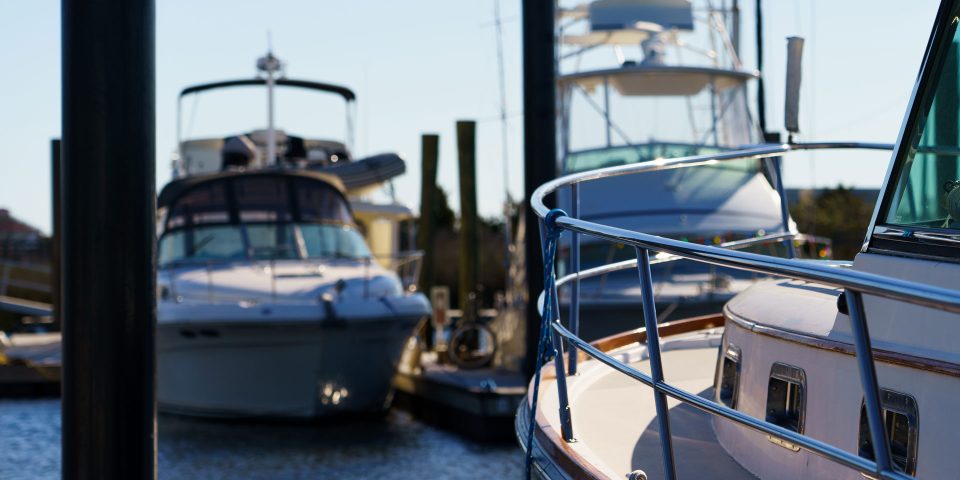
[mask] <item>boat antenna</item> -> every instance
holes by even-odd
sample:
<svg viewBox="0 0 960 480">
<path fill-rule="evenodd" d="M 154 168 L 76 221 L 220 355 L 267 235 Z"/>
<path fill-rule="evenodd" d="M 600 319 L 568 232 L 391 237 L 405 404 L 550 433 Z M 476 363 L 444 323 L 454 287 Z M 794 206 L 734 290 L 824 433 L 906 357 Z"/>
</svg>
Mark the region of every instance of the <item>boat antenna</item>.
<svg viewBox="0 0 960 480">
<path fill-rule="evenodd" d="M 511 199 L 509 188 L 508 137 L 507 100 L 506 96 L 505 75 L 504 58 L 503 54 L 502 23 L 499 0 L 494 0 L 494 8 L 497 48 L 497 53 L 499 76 L 500 114 L 502 153 L 502 170 L 504 186 L 505 201 L 509 203 Z"/>
<path fill-rule="evenodd" d="M 497 58 L 498 62 L 499 84 L 502 161 L 502 171 L 504 194 L 503 212 L 504 216 L 504 239 L 506 251 L 505 260 L 505 294 L 511 295 L 513 288 L 509 265 L 510 261 L 510 250 L 512 245 L 511 218 L 512 200 L 509 189 L 508 134 L 507 103 L 506 94 L 502 31 L 502 19 L 500 9 L 500 0 L 494 0 L 494 20 L 496 32 Z"/>
<path fill-rule="evenodd" d="M 273 55 L 272 46 L 272 33 L 267 31 L 268 49 L 267 55 L 257 60 L 257 68 L 265 77 L 267 89 L 267 142 L 266 165 L 272 165 L 276 163 L 276 133 L 274 123 L 274 97 L 275 75 L 281 73 L 284 64 L 277 58 Z"/>
</svg>

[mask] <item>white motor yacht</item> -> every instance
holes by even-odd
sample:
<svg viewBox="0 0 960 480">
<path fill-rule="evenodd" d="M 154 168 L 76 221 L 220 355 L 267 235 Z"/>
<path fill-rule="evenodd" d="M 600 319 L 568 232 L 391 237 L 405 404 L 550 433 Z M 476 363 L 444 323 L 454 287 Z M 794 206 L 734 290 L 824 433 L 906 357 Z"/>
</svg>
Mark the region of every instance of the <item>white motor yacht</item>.
<svg viewBox="0 0 960 480">
<path fill-rule="evenodd" d="M 185 88 L 180 97 L 215 89 L 249 86 L 266 86 L 270 106 L 266 129 L 219 138 L 183 139 L 174 160 L 174 180 L 163 189 L 158 200 L 158 406 L 163 411 L 202 416 L 309 418 L 349 412 L 382 412 L 387 406 L 402 347 L 414 328 L 431 311 L 425 297 L 408 284 L 416 277 L 416 254 L 397 256 L 403 240 L 400 222 L 410 217 L 409 209 L 393 200 L 377 202 L 367 195 L 404 171 L 403 161 L 394 153 L 353 161 L 346 141 L 296 137 L 273 127 L 273 88 L 291 87 L 336 94 L 352 105 L 354 93 L 343 86 L 277 77 L 281 63 L 271 53 L 259 61 L 263 77 L 206 84 Z"/>
<path fill-rule="evenodd" d="M 157 353 L 158 357 L 158 402 L 161 410 L 201 415 L 307 417 L 350 411 L 370 412 L 384 409 L 402 346 L 416 324 L 430 311 L 424 295 L 406 291 L 398 277 L 374 260 L 355 224 L 339 181 L 330 175 L 291 169 L 264 169 L 187 177 L 167 185 L 159 197 L 163 229 L 159 240 Z"/>
<path fill-rule="evenodd" d="M 874 144 L 794 144 L 758 147 L 725 154 L 697 156 L 571 175 L 542 186 L 532 197 L 533 207 L 546 223 L 548 252 L 561 232 L 575 230 L 632 249 L 636 260 L 620 266 L 638 275 L 638 301 L 643 304 L 644 320 L 633 329 L 590 344 L 560 324 L 554 288 L 545 298 L 542 344 L 575 349 L 568 363 L 563 352 L 538 371 L 516 422 L 519 441 L 528 454 L 529 475 L 540 479 L 603 478 L 635 480 L 661 478 L 863 479 L 958 478 L 960 458 L 954 451 L 959 423 L 952 415 L 960 389 L 960 350 L 955 335 L 960 324 L 960 224 L 960 86 L 956 80 L 960 69 L 960 0 L 942 1 L 907 112 L 862 249 L 851 263 L 788 259 L 675 240 L 640 230 L 630 230 L 547 210 L 543 198 L 573 184 L 614 175 L 627 179 L 666 169 L 682 169 L 703 163 L 786 155 L 792 152 L 828 148 L 881 148 Z M 650 262 L 660 254 L 777 277 L 755 283 L 709 315 L 657 324 Z M 563 290 L 577 276 L 572 274 L 547 283 Z"/>
</svg>

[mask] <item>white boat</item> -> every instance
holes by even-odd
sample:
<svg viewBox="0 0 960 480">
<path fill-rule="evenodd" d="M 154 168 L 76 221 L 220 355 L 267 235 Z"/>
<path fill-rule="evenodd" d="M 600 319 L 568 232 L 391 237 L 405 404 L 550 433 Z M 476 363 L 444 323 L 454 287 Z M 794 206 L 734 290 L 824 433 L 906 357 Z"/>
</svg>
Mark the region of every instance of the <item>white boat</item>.
<svg viewBox="0 0 960 480">
<path fill-rule="evenodd" d="M 533 207 L 546 221 L 548 246 L 560 231 L 573 229 L 635 250 L 637 261 L 624 267 L 638 274 L 645 320 L 638 328 L 590 345 L 558 323 L 555 295 L 547 297 L 544 341 L 559 347 L 564 340 L 580 352 L 568 362 L 562 353 L 537 372 L 525 404 L 517 411 L 517 436 L 529 455 L 530 475 L 539 478 L 651 478 L 863 479 L 958 478 L 960 456 L 954 454 L 959 421 L 952 415 L 960 389 L 960 348 L 955 340 L 960 322 L 960 224 L 960 113 L 957 46 L 960 42 L 960 1 L 942 1 L 913 94 L 861 252 L 850 263 L 781 258 L 685 242 L 550 212 L 543 204 L 544 196 L 574 183 L 617 174 L 628 180 L 666 169 L 681 169 L 707 161 L 720 163 L 825 148 L 884 148 L 876 144 L 800 144 L 774 145 L 568 176 L 541 187 L 533 196 Z M 650 260 L 664 255 L 778 276 L 752 285 L 709 316 L 656 324 Z M 568 275 L 555 282 L 563 290 L 576 275 Z M 578 362 L 577 375 L 567 375 Z"/>
<path fill-rule="evenodd" d="M 200 416 L 309 418 L 351 412 L 382 412 L 389 402 L 391 381 L 403 346 L 417 323 L 430 313 L 428 302 L 388 267 L 396 261 L 391 250 L 372 255 L 361 229 L 381 248 L 397 248 L 399 233 L 395 220 L 410 212 L 400 205 L 371 203 L 357 191 L 376 187 L 403 170 L 403 162 L 394 154 L 374 158 L 385 174 L 375 180 L 361 178 L 370 165 L 354 168 L 345 142 L 296 138 L 273 128 L 272 114 L 266 131 L 220 139 L 183 140 L 174 165 L 179 176 L 164 188 L 158 199 L 159 220 L 157 357 L 158 361 L 158 407 L 163 411 Z M 351 101 L 354 95 L 346 88 L 317 83 L 273 78 L 276 68 L 267 68 L 265 78 L 207 84 L 186 89 L 186 94 L 241 85 L 266 85 L 271 100 L 273 87 L 285 85 L 334 92 Z M 357 204 L 363 205 L 370 224 L 358 225 Z M 276 66 L 275 58 L 270 55 L 260 62 Z"/>
<path fill-rule="evenodd" d="M 748 104 L 748 87 L 759 78 L 759 72 L 745 68 L 739 57 L 739 9 L 697 4 L 683 0 L 598 0 L 564 12 L 558 32 L 561 54 L 558 88 L 561 104 L 560 137 L 560 172 L 565 175 L 620 165 L 630 165 L 685 156 L 719 153 L 762 143 L 765 138 Z M 783 205 L 785 199 L 777 160 L 744 159 L 680 170 L 662 170 L 639 177 L 610 177 L 557 192 L 558 205 L 574 216 L 608 225 L 706 244 L 723 244 L 769 235 L 769 241 L 750 248 L 808 257 L 828 254 L 823 239 L 795 235 L 796 245 L 785 246 L 781 234 L 796 234 L 796 227 Z M 657 298 L 662 320 L 711 311 L 753 283 L 755 275 L 684 261 L 655 265 Z M 580 283 L 578 307 L 591 314 L 591 322 L 581 322 L 579 333 L 592 340 L 619 331 L 643 313 L 636 297 L 635 275 L 628 272 L 612 272 Z M 620 245 L 585 236 L 565 239 L 561 246 L 561 271 L 589 268 L 630 258 L 633 252 Z M 579 258 L 571 258 L 569 251 L 579 249 Z M 630 58 L 632 48 L 640 58 Z"/>
</svg>

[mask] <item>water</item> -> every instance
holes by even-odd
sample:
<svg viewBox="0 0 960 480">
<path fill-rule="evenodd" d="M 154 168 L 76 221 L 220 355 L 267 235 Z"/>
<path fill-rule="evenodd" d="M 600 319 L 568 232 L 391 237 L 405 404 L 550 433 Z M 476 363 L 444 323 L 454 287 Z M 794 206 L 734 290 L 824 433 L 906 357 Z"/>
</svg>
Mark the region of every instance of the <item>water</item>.
<svg viewBox="0 0 960 480">
<path fill-rule="evenodd" d="M 281 479 L 372 478 L 382 479 L 435 478 L 463 479 L 520 478 L 523 470 L 523 455 L 514 444 L 490 445 L 476 444 L 449 433 L 424 425 L 403 412 L 392 411 L 383 418 L 334 422 L 326 425 L 266 424 L 202 421 L 163 415 L 159 418 L 159 475 L 160 479 L 217 478 Z M 0 400 L 0 480 L 52 479 L 60 477 L 60 405 L 58 400 Z"/>
</svg>

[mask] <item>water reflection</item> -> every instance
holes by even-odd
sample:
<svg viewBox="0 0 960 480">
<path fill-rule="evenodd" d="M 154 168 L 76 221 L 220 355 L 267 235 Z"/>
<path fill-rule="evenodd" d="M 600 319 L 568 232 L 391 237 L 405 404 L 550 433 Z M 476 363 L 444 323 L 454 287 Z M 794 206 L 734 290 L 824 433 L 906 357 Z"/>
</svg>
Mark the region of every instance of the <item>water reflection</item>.
<svg viewBox="0 0 960 480">
<path fill-rule="evenodd" d="M 296 479 L 301 478 L 519 478 L 522 467 L 522 455 L 513 444 L 495 445 L 478 445 L 424 425 L 401 412 L 392 412 L 381 418 L 353 419 L 307 425 L 284 423 L 254 423 L 199 421 L 174 416 L 162 415 L 159 422 L 159 473 L 161 479 L 206 478 Z M 37 401 L 0 401 L 0 479 L 11 480 L 59 477 L 59 402 L 54 400 Z"/>
</svg>

